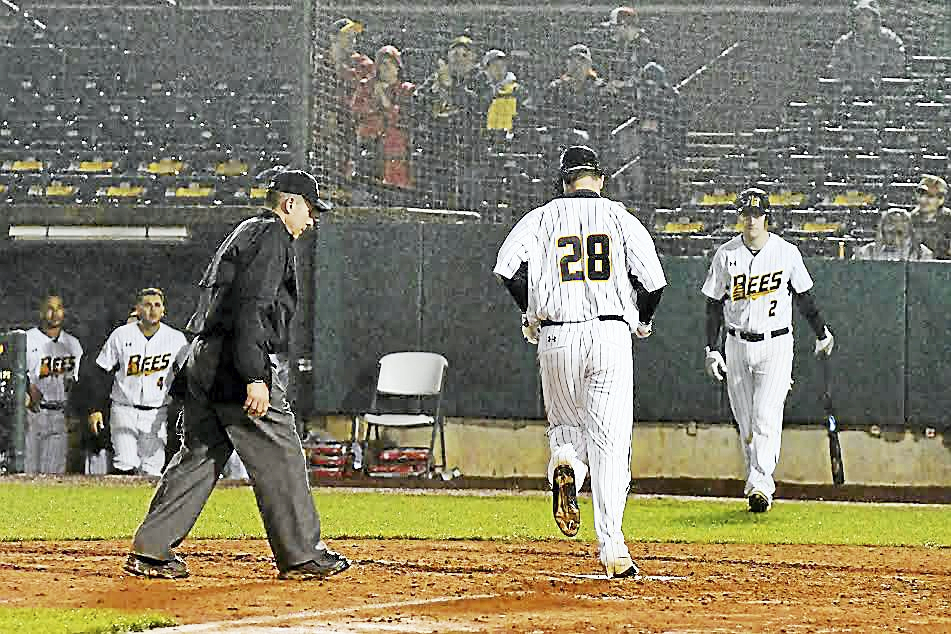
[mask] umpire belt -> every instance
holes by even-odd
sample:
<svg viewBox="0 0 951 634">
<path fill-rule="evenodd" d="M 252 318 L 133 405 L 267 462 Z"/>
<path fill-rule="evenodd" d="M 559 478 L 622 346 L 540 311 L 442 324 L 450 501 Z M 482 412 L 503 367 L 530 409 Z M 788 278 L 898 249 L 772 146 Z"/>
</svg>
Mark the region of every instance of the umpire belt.
<svg viewBox="0 0 951 634">
<path fill-rule="evenodd" d="M 781 329 L 774 330 L 769 333 L 754 333 L 734 330 L 734 328 L 728 328 L 728 335 L 736 336 L 743 340 L 751 342 L 758 342 L 763 341 L 768 338 L 775 338 L 786 334 L 790 332 L 789 326 Z"/>
<path fill-rule="evenodd" d="M 541 327 L 554 326 L 559 326 L 567 324 L 580 323 L 586 323 L 582 321 L 575 321 L 565 322 L 557 321 L 543 320 L 539 323 Z M 596 319 L 600 321 L 619 321 L 623 322 L 625 321 L 623 317 L 618 315 L 606 315 L 604 316 L 598 316 Z"/>
</svg>

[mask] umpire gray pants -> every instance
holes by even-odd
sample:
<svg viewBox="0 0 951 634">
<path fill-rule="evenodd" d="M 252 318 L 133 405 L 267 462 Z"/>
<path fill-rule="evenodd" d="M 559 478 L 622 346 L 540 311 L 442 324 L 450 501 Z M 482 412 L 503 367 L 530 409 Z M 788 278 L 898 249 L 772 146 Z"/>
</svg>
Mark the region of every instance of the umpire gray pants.
<svg viewBox="0 0 951 634">
<path fill-rule="evenodd" d="M 319 517 L 311 494 L 303 449 L 295 427 L 294 415 L 286 399 L 287 365 L 279 362 L 272 356 L 272 383 L 269 409 L 262 418 L 250 418 L 239 403 L 210 402 L 203 388 L 189 378 L 189 392 L 182 415 L 182 447 L 169 464 L 154 495 L 149 511 L 133 539 L 133 553 L 153 559 L 167 561 L 173 558 L 172 549 L 179 545 L 194 525 L 233 451 L 237 452 L 247 468 L 267 535 L 278 569 L 284 571 L 313 559 L 318 549 L 322 549 Z"/>
</svg>

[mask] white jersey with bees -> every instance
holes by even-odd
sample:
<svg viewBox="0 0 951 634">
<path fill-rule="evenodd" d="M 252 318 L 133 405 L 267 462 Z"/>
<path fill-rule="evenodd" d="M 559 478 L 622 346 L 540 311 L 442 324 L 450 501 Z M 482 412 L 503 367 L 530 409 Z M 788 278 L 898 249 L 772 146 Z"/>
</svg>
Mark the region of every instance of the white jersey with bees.
<svg viewBox="0 0 951 634">
<path fill-rule="evenodd" d="M 102 369 L 115 372 L 115 379 L 110 396 L 114 405 L 150 407 L 160 407 L 166 405 L 169 399 L 168 393 L 173 376 L 173 363 L 178 353 L 188 343 L 182 332 L 163 323 L 153 335 L 147 338 L 135 322 L 118 327 L 112 332 L 99 354 L 95 363 Z"/>
<path fill-rule="evenodd" d="M 743 243 L 742 236 L 737 236 L 717 248 L 701 293 L 714 300 L 724 299 L 724 316 L 727 328 L 751 333 L 768 333 L 792 326 L 792 293 L 802 293 L 812 288 L 814 282 L 805 267 L 801 254 L 796 246 L 771 233 L 762 249 L 756 255 Z"/>
<path fill-rule="evenodd" d="M 78 378 L 80 361 L 84 351 L 78 340 L 63 330 L 56 339 L 48 337 L 40 328 L 34 327 L 27 331 L 27 364 L 30 383 L 37 386 L 43 397 L 43 402 L 47 404 L 64 404 L 67 399 L 68 384 L 74 383 Z"/>
</svg>

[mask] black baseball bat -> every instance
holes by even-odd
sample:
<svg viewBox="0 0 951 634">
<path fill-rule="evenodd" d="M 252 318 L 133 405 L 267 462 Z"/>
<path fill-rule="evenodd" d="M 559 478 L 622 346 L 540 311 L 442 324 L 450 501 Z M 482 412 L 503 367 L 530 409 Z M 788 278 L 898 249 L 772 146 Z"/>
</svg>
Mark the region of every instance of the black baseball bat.
<svg viewBox="0 0 951 634">
<path fill-rule="evenodd" d="M 831 373 L 829 355 L 820 354 L 820 362 L 823 373 L 824 391 L 822 396 L 825 413 L 833 482 L 837 486 L 841 486 L 845 481 L 843 460 L 838 432 L 838 426 L 834 412 L 833 402 L 831 394 Z"/>
</svg>

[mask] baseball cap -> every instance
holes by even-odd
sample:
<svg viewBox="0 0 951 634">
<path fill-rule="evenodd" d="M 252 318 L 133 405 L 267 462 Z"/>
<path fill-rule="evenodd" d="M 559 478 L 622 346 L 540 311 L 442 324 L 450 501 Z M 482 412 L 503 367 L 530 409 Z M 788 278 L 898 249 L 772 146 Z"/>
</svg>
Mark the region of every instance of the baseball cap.
<svg viewBox="0 0 951 634">
<path fill-rule="evenodd" d="M 472 47 L 472 40 L 469 36 L 461 35 L 454 38 L 451 42 L 448 48 L 451 50 L 455 48 L 460 46 L 471 49 Z"/>
<path fill-rule="evenodd" d="M 364 29 L 363 24 L 359 22 L 346 17 L 334 21 L 333 25 L 335 32 L 350 32 L 361 33 Z"/>
<path fill-rule="evenodd" d="M 748 214 L 754 216 L 760 216 L 768 213 L 770 209 L 769 195 L 764 190 L 757 188 L 748 188 L 739 194 L 736 205 L 738 214 Z"/>
<path fill-rule="evenodd" d="M 268 186 L 268 190 L 275 190 L 283 193 L 300 195 L 311 204 L 316 211 L 323 212 L 329 211 L 333 208 L 331 204 L 320 199 L 318 183 L 315 177 L 303 170 L 285 170 L 274 175 Z"/>
<path fill-rule="evenodd" d="M 637 13 L 634 8 L 627 6 L 613 8 L 610 13 L 608 21 L 602 23 L 602 26 L 617 26 L 622 24 L 633 23 L 637 22 Z"/>
<path fill-rule="evenodd" d="M 382 56 L 387 56 L 394 60 L 398 68 L 402 69 L 403 65 L 401 53 L 394 45 L 384 45 L 376 52 L 376 63 L 380 63 Z"/>
<path fill-rule="evenodd" d="M 507 57 L 506 53 L 499 49 L 489 49 L 484 55 L 481 62 L 482 66 L 488 66 L 488 64 L 497 59 L 503 59 Z"/>
<path fill-rule="evenodd" d="M 856 12 L 864 10 L 869 11 L 880 17 L 881 13 L 877 0 L 858 0 L 855 4 L 853 10 Z"/>
<path fill-rule="evenodd" d="M 932 196 L 945 197 L 948 190 L 947 182 L 942 178 L 935 175 L 926 174 L 921 177 L 919 184 L 916 189 L 919 193 L 923 193 Z"/>
<path fill-rule="evenodd" d="M 601 167 L 598 155 L 594 150 L 587 146 L 578 145 L 567 148 L 562 154 L 560 158 L 560 170 L 562 174 L 568 174 L 575 171 L 582 170 L 593 170 L 603 175 L 603 171 Z"/>
<path fill-rule="evenodd" d="M 592 58 L 590 50 L 586 45 L 582 44 L 576 44 L 569 47 L 568 51 L 569 55 L 576 56 L 584 58 L 589 61 L 592 61 Z"/>
</svg>

